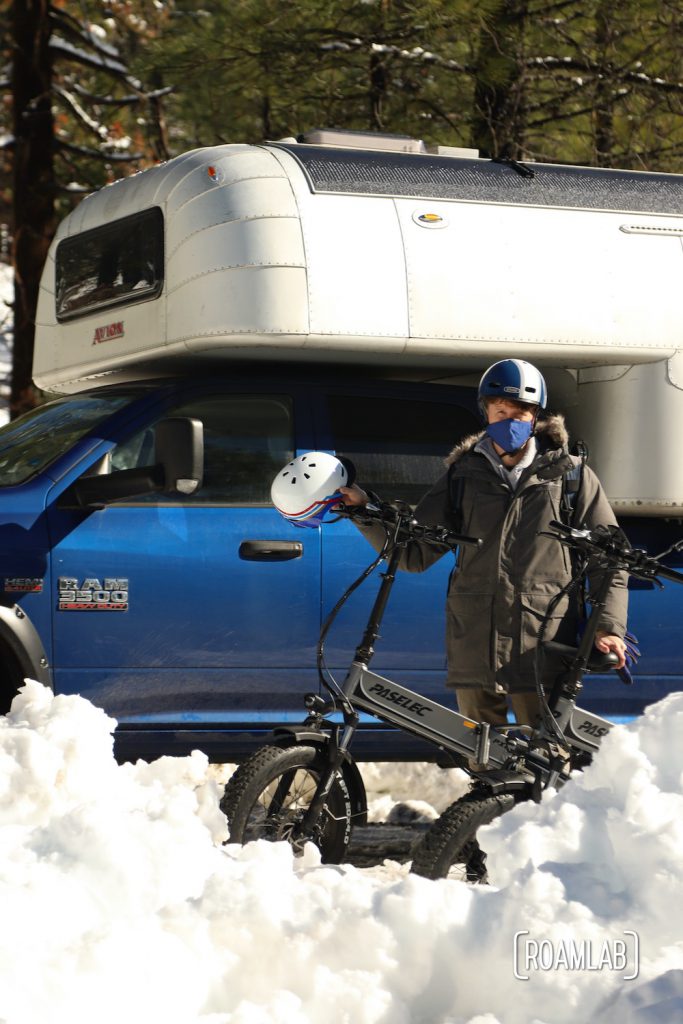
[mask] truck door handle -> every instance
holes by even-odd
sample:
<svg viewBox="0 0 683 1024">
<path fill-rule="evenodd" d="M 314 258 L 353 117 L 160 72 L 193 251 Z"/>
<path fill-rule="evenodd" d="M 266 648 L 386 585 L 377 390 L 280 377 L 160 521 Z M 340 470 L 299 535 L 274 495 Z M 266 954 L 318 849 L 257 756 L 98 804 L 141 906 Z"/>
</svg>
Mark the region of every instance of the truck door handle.
<svg viewBox="0 0 683 1024">
<path fill-rule="evenodd" d="M 303 551 L 303 542 L 290 542 L 274 540 L 244 540 L 239 546 L 239 557 L 244 560 L 274 562 L 293 560 L 302 557 Z"/>
</svg>

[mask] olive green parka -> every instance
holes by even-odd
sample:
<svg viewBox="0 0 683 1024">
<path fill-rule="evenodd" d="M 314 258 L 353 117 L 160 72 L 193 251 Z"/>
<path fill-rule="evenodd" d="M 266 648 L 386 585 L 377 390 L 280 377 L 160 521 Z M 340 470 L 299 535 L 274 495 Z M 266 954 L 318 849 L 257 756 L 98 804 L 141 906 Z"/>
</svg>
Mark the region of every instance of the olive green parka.
<svg viewBox="0 0 683 1024">
<path fill-rule="evenodd" d="M 446 612 L 447 684 L 448 688 L 480 686 L 495 692 L 524 692 L 535 688 L 534 660 L 539 629 L 551 601 L 573 576 L 569 549 L 554 538 L 543 535 L 553 520 L 561 520 L 562 478 L 579 460 L 567 452 L 568 437 L 562 416 L 552 416 L 536 426 L 537 455 L 513 488 L 484 452 L 474 450 L 485 434 L 472 435 L 456 447 L 446 461 L 448 469 L 419 503 L 414 513 L 419 523 L 444 526 L 483 540 L 480 549 L 463 545 L 449 583 Z M 589 528 L 617 523 L 596 474 L 587 466 L 583 467 L 572 522 Z M 559 600 L 545 627 L 544 638 L 574 645 L 581 615 L 581 603 L 576 589 Z M 598 628 L 623 637 L 626 630 L 627 580 L 623 574 L 614 580 Z M 413 540 L 403 555 L 400 568 L 421 573 L 451 549 Z M 561 666 L 547 656 L 543 660 L 542 680 L 548 687 Z M 360 528 L 378 550 L 385 538 L 381 526 Z M 461 502 L 459 514 L 453 509 L 451 497 L 455 490 Z M 600 580 L 589 578 L 592 591 Z"/>
</svg>

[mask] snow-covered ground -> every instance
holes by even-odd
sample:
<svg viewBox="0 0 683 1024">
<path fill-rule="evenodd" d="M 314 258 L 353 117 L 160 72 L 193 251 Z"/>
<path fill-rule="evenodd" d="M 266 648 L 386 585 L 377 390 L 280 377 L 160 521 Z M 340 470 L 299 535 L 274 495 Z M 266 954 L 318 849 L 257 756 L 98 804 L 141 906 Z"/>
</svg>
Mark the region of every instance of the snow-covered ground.
<svg viewBox="0 0 683 1024">
<path fill-rule="evenodd" d="M 118 767 L 112 757 L 111 720 L 80 697 L 53 697 L 39 684 L 28 684 L 0 724 L 0 1017 L 3 1024 L 268 1024 L 608 1024 L 664 1024 L 683 1019 L 683 694 L 671 695 L 633 724 L 613 729 L 593 766 L 539 805 L 523 804 L 491 826 L 484 837 L 494 886 L 473 888 L 456 881 L 431 882 L 408 874 L 397 864 L 369 870 L 320 865 L 315 848 L 296 861 L 285 844 L 222 845 L 226 829 L 217 805 L 219 786 L 203 755 Z M 390 796 L 444 802 L 443 788 L 462 789 L 458 775 L 390 766 L 366 770 L 376 813 L 387 814 Z"/>
</svg>

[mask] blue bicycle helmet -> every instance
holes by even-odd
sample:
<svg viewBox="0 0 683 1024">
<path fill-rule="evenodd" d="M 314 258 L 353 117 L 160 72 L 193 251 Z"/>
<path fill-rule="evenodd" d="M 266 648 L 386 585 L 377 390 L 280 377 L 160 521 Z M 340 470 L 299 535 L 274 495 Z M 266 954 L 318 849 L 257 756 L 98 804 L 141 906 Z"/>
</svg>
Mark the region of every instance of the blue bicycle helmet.
<svg viewBox="0 0 683 1024">
<path fill-rule="evenodd" d="M 505 359 L 495 363 L 486 370 L 480 381 L 478 393 L 478 403 L 482 415 L 486 420 L 485 397 L 506 397 L 519 402 L 536 405 L 543 409 L 547 406 L 547 388 L 544 378 L 538 369 L 526 361 L 517 359 Z"/>
</svg>

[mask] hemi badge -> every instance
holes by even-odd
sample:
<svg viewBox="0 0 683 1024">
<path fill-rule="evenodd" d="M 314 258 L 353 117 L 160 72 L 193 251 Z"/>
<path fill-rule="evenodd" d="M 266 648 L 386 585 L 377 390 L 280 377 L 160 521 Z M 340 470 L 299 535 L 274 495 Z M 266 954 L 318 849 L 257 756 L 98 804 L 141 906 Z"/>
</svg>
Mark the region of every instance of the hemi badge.
<svg viewBox="0 0 683 1024">
<path fill-rule="evenodd" d="M 43 591 L 44 580 L 41 578 L 13 578 L 4 578 L 4 591 L 15 593 L 39 593 Z"/>
</svg>

